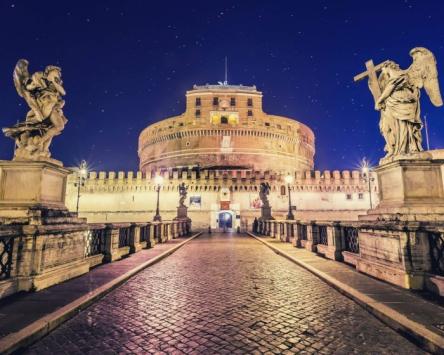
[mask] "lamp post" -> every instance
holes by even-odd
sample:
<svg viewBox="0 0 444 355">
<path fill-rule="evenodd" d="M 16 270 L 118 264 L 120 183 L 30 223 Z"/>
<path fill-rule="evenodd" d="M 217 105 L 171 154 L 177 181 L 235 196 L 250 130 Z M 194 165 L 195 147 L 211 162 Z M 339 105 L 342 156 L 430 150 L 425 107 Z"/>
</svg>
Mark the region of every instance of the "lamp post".
<svg viewBox="0 0 444 355">
<path fill-rule="evenodd" d="M 159 210 L 159 204 L 160 190 L 163 183 L 163 177 L 160 175 L 156 175 L 155 179 L 154 177 L 155 186 L 156 184 L 157 198 L 156 213 L 153 219 L 153 221 L 157 221 L 160 222 L 161 220 L 161 218 Z"/>
<path fill-rule="evenodd" d="M 369 163 L 364 159 L 362 163 L 361 169 L 362 175 L 363 173 L 363 178 L 365 182 L 368 182 L 369 201 L 370 205 L 370 209 L 372 209 L 373 208 L 372 203 L 371 182 L 374 181 L 374 178 L 370 176 L 370 173 L 371 169 Z"/>
<path fill-rule="evenodd" d="M 80 191 L 80 187 L 84 185 L 84 182 L 87 176 L 87 164 L 85 160 L 82 160 L 78 170 L 78 174 L 77 191 L 77 198 L 76 211 L 78 215 L 79 207 Z"/>
<path fill-rule="evenodd" d="M 285 182 L 287 183 L 288 191 L 288 213 L 286 219 L 289 220 L 294 220 L 294 216 L 292 211 L 291 200 L 291 184 L 293 181 L 293 176 L 289 174 L 285 178 Z"/>
</svg>

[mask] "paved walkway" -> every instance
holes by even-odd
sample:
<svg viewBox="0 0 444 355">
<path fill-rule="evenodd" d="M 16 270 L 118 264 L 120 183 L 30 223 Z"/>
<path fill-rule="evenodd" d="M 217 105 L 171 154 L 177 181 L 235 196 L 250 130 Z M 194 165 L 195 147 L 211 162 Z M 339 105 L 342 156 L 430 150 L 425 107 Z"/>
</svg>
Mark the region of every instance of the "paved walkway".
<svg viewBox="0 0 444 355">
<path fill-rule="evenodd" d="M 126 275 L 130 274 L 145 264 L 149 263 L 178 247 L 187 238 L 178 238 L 162 244 L 158 244 L 153 248 L 143 250 L 119 261 L 99 266 L 88 273 L 76 278 L 35 293 L 25 293 L 16 295 L 0 301 L 0 349 L 5 350 L 25 336 L 29 336 L 29 332 L 35 332 L 43 326 L 48 326 L 48 322 L 52 320 L 51 315 L 65 310 L 76 309 L 87 300 L 93 299 L 92 296 L 99 295 L 102 289 L 106 291 L 110 287 L 110 283 L 123 282 Z M 72 303 L 78 303 L 74 307 L 70 307 Z"/>
<path fill-rule="evenodd" d="M 364 305 L 368 309 L 382 318 L 404 333 L 414 336 L 420 342 L 431 341 L 435 344 L 444 344 L 444 303 L 442 299 L 426 293 L 415 293 L 378 280 L 358 272 L 355 268 L 344 263 L 333 261 L 322 257 L 303 248 L 296 248 L 290 243 L 284 243 L 274 238 L 253 236 L 283 254 L 288 256 L 298 263 L 330 283 Z M 440 350 L 444 353 L 444 347 Z"/>
<path fill-rule="evenodd" d="M 348 354 L 352 353 L 393 354 L 420 354 L 421 350 L 372 316 L 358 305 L 304 269 L 278 255 L 264 245 L 250 237 L 225 234 L 203 235 L 188 243 L 172 255 L 144 270 L 119 287 L 61 326 L 27 350 L 27 354 L 115 354 L 119 353 L 196 354 L 260 354 L 295 353 Z"/>
</svg>

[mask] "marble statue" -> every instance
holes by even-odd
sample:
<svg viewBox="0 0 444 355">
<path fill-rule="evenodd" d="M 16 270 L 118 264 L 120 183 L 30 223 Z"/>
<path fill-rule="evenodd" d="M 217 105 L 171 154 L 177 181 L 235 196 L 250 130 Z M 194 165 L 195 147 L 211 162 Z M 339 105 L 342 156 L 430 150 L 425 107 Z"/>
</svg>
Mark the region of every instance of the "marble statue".
<svg viewBox="0 0 444 355">
<path fill-rule="evenodd" d="M 187 195 L 187 191 L 188 187 L 184 184 L 186 183 L 183 183 L 179 185 L 179 192 L 180 198 L 179 203 L 179 207 L 185 207 L 184 203 L 186 199 Z"/>
<path fill-rule="evenodd" d="M 436 61 L 432 52 L 422 47 L 416 47 L 409 52 L 414 61 L 407 69 L 403 70 L 394 61 L 388 60 L 376 66 L 370 61 L 366 62 L 367 71 L 356 76 L 355 81 L 368 77 L 369 88 L 375 100 L 375 109 L 380 112 L 380 120 L 379 127 L 386 143 L 384 149 L 386 153 L 385 159 L 393 157 L 406 155 L 422 151 L 422 136 L 421 131 L 423 127 L 420 115 L 420 90 L 424 88 L 434 106 L 438 107 L 443 105 L 438 80 Z M 380 71 L 379 77 L 375 74 Z"/>
<path fill-rule="evenodd" d="M 271 188 L 268 182 L 262 182 L 260 185 L 260 189 L 259 196 L 262 202 L 263 207 L 269 207 L 269 202 L 268 197 Z"/>
<path fill-rule="evenodd" d="M 14 155 L 14 160 L 27 160 L 32 161 L 49 160 L 50 156 L 49 147 L 53 138 L 61 133 L 67 121 L 62 109 L 63 109 L 65 102 L 62 98 L 66 93 L 63 87 L 60 68 L 52 65 L 47 66 L 44 71 L 38 71 L 31 75 L 28 73 L 28 60 L 20 59 L 17 63 L 13 75 L 14 83 L 18 93 L 26 102 L 31 110 L 26 114 L 26 119 L 9 128 L 3 128 L 4 135 L 15 140 L 16 147 Z"/>
</svg>

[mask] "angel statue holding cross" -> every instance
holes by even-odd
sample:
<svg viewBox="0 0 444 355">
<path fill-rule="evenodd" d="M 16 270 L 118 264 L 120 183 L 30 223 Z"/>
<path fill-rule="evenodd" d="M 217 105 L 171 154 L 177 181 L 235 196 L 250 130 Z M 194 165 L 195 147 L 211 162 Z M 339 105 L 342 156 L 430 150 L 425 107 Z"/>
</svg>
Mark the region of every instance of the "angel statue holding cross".
<svg viewBox="0 0 444 355">
<path fill-rule="evenodd" d="M 15 140 L 16 147 L 14 155 L 14 160 L 28 160 L 32 161 L 45 160 L 56 161 L 50 158 L 49 147 L 53 138 L 61 133 L 67 121 L 62 110 L 65 102 L 62 98 L 66 93 L 63 87 L 63 83 L 61 79 L 61 68 L 50 65 L 46 67 L 44 71 L 38 71 L 31 75 L 28 73 L 28 60 L 21 59 L 17 62 L 13 75 L 14 83 L 18 93 L 26 102 L 30 109 L 24 121 L 18 123 L 12 127 L 3 128 L 3 131 L 6 136 Z"/>
<path fill-rule="evenodd" d="M 420 92 L 423 87 L 436 108 L 443 105 L 440 91 L 435 57 L 431 51 L 422 47 L 416 47 L 409 52 L 414 61 L 407 70 L 402 70 L 395 61 L 388 60 L 376 66 L 370 61 L 366 62 L 367 71 L 354 77 L 354 82 L 368 77 L 369 88 L 375 100 L 375 109 L 380 112 L 380 119 L 379 128 L 386 142 L 384 150 L 387 154 L 383 159 L 423 151 L 421 130 L 423 126 L 420 115 Z M 379 77 L 375 74 L 380 71 Z"/>
</svg>

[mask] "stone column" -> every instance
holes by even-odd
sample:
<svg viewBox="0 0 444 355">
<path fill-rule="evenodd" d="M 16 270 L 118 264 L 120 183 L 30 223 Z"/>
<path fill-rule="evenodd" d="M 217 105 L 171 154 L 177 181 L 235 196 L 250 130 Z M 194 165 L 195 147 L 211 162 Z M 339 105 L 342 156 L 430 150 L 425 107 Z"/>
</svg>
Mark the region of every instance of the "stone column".
<svg viewBox="0 0 444 355">
<path fill-rule="evenodd" d="M 178 222 L 175 221 L 171 222 L 171 238 L 174 239 L 176 238 L 176 229 L 177 223 Z"/>
<path fill-rule="evenodd" d="M 293 246 L 297 247 L 301 247 L 302 246 L 301 239 L 301 233 L 300 229 L 302 228 L 300 221 L 296 221 L 295 225 L 294 226 L 294 232 L 295 234 L 293 240 Z"/>
<path fill-rule="evenodd" d="M 171 226 L 172 228 L 172 222 L 168 222 L 164 225 L 166 225 L 166 241 L 168 241 L 172 239 Z"/>
<path fill-rule="evenodd" d="M 293 243 L 294 239 L 295 239 L 294 230 L 294 226 L 295 226 L 294 222 L 287 222 L 287 236 L 286 241 L 292 243 Z"/>
<path fill-rule="evenodd" d="M 149 237 L 147 241 L 147 247 L 151 247 L 150 248 L 154 247 L 156 243 L 155 230 L 155 224 L 151 223 L 149 225 Z"/>
<path fill-rule="evenodd" d="M 287 235 L 286 231 L 287 233 L 286 226 L 286 222 L 281 222 L 280 225 L 281 232 L 280 233 L 280 239 L 282 242 L 286 242 Z"/>
<path fill-rule="evenodd" d="M 105 234 L 105 258 L 104 258 L 106 262 L 111 262 L 120 259 L 119 248 L 118 244 L 119 242 L 119 228 L 114 226 L 113 224 L 109 224 L 105 225 L 107 226 Z"/>
<path fill-rule="evenodd" d="M 134 253 L 139 251 L 143 248 L 142 247 L 140 240 L 140 225 L 136 224 L 137 223 L 132 223 L 131 227 L 130 242 L 130 253 Z"/>
<path fill-rule="evenodd" d="M 273 222 L 269 221 L 264 222 L 266 223 L 266 236 L 270 236 L 271 238 L 272 234 L 272 223 Z"/>
<path fill-rule="evenodd" d="M 318 228 L 315 223 L 315 222 L 311 221 L 307 226 L 307 240 L 305 244 L 305 248 L 310 251 L 316 251 L 316 245 L 318 241 Z"/>
<path fill-rule="evenodd" d="M 332 224 L 327 226 L 327 233 L 328 245 L 325 252 L 325 257 L 329 259 L 336 260 L 342 260 L 342 229 L 339 222 L 333 222 Z"/>
</svg>

